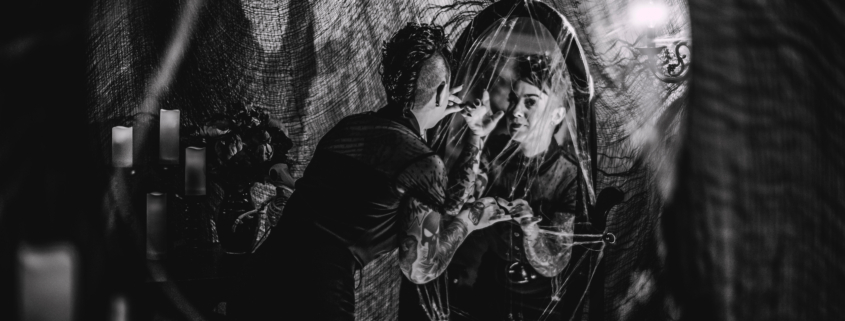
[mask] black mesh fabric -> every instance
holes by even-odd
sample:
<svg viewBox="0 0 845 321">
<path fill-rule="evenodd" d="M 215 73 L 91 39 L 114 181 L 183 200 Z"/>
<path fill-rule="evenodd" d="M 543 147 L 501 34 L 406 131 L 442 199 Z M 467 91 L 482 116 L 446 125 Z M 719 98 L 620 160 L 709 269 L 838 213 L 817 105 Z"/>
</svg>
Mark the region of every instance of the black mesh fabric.
<svg viewBox="0 0 845 321">
<path fill-rule="evenodd" d="M 437 14 L 439 23 L 454 17 L 472 18 L 472 14 L 490 3 L 483 1 L 432 1 L 361 0 L 357 1 L 236 1 L 232 0 L 155 2 L 137 0 L 93 1 L 89 53 L 89 121 L 98 126 L 102 159 L 110 158 L 110 128 L 116 125 L 149 126 L 160 108 L 182 110 L 183 125 L 197 126 L 214 113 L 232 111 L 251 106 L 267 108 L 273 116 L 280 118 L 294 146 L 288 153 L 293 177 L 300 177 L 319 140 L 331 127 L 347 115 L 376 109 L 385 105 L 385 95 L 378 75 L 381 43 L 411 20 L 429 21 Z M 604 302 L 602 307 L 586 306 L 596 316 L 600 310 L 606 319 L 635 320 L 665 317 L 668 297 L 663 294 L 660 236 L 657 232 L 663 197 L 672 186 L 672 160 L 678 121 L 684 109 L 685 85 L 659 83 L 644 66 L 634 47 L 644 46 L 643 34 L 628 28 L 629 0 L 580 1 L 576 0 L 545 1 L 564 15 L 576 30 L 588 60 L 594 84 L 593 108 L 596 114 L 597 175 L 593 182 L 597 192 L 606 187 L 618 187 L 626 193 L 625 202 L 611 211 L 607 226 L 618 238 L 617 244 L 604 250 Z M 400 276 L 393 255 L 386 255 L 365 267 L 357 293 L 356 316 L 358 320 L 393 320 Z M 658 28 L 659 34 L 682 35 L 690 32 L 685 0 L 668 0 L 670 22 Z M 155 161 L 157 139 L 136 142 L 136 163 Z M 465 24 L 458 23 L 450 26 L 455 39 Z"/>
</svg>

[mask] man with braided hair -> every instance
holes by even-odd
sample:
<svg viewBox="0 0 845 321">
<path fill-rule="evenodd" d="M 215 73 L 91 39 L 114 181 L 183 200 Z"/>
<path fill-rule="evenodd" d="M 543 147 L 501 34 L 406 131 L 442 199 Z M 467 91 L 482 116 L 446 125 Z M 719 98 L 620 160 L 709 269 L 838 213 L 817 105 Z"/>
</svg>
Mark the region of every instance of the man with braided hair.
<svg viewBox="0 0 845 321">
<path fill-rule="evenodd" d="M 475 173 L 482 148 L 482 137 L 490 133 L 504 113 L 486 117 L 487 101 L 478 102 L 473 106 L 463 107 L 455 95 L 461 88 L 450 89 L 450 53 L 446 47 L 447 40 L 441 27 L 409 24 L 384 45 L 381 75 L 388 99 L 388 105 L 376 111 L 345 117 L 321 139 L 311 160 L 288 202 L 277 228 L 247 265 L 228 310 L 230 316 L 240 320 L 283 319 L 289 311 L 305 312 L 313 320 L 352 320 L 354 316 L 354 274 L 378 256 L 399 248 L 400 267 L 406 277 L 416 283 L 427 283 L 444 271 L 456 249 L 469 233 L 508 218 L 492 198 L 480 199 L 466 210 L 461 210 L 475 186 Z M 447 115 L 465 108 L 463 116 L 472 129 L 465 142 L 468 146 L 447 176 L 442 160 L 432 152 L 425 140 L 425 132 Z M 257 293 L 262 289 L 270 289 L 270 295 Z"/>
</svg>

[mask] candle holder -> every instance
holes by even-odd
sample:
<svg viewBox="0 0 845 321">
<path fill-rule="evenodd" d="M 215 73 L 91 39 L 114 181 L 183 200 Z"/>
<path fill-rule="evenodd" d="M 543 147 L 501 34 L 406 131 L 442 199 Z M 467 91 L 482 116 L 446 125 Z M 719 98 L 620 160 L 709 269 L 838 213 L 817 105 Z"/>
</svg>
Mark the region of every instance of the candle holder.
<svg viewBox="0 0 845 321">
<path fill-rule="evenodd" d="M 167 250 L 167 195 L 162 193 L 153 192 L 147 194 L 146 209 L 146 231 L 147 245 L 146 249 L 147 259 L 154 260 L 159 260 L 165 257 Z"/>
<path fill-rule="evenodd" d="M 656 35 L 657 26 L 665 23 L 667 9 L 664 4 L 650 2 L 633 7 L 632 14 L 635 25 L 647 26 L 646 33 L 647 47 L 634 48 L 639 54 L 647 57 L 646 66 L 657 79 L 665 83 L 680 83 L 689 78 L 689 72 L 690 60 L 689 56 L 690 50 L 689 40 L 686 36 L 673 39 L 662 38 L 661 42 L 668 45 L 657 46 Z M 682 54 L 683 49 L 688 54 Z"/>
<path fill-rule="evenodd" d="M 160 112 L 159 131 L 159 163 L 165 165 L 178 165 L 179 161 L 180 145 L 180 110 L 166 110 L 162 109 Z"/>
<path fill-rule="evenodd" d="M 208 207 L 209 201 L 207 196 L 206 177 L 206 151 L 204 147 L 187 147 L 185 151 L 184 194 L 176 196 L 183 205 L 182 216 L 179 221 L 182 225 L 181 231 L 185 241 L 189 246 L 196 247 L 219 243 L 217 229 L 211 211 Z"/>
<path fill-rule="evenodd" d="M 188 147 L 185 151 L 185 195 L 206 195 L 207 188 L 206 185 L 206 149 L 203 147 Z"/>
<path fill-rule="evenodd" d="M 648 47 L 640 48 L 636 48 L 640 54 L 647 55 L 647 66 L 654 76 L 659 80 L 666 83 L 679 83 L 684 81 L 689 78 L 689 56 L 681 53 L 682 49 L 689 51 L 690 49 L 687 41 L 674 41 L 671 45 L 671 50 L 666 46 L 662 46 L 656 47 L 652 38 Z"/>
<path fill-rule="evenodd" d="M 208 211 L 206 211 L 207 197 L 203 195 L 177 195 L 175 197 L 181 201 L 183 208 L 181 217 L 178 219 L 181 226 L 180 231 L 183 239 L 188 246 L 196 248 L 197 247 L 211 246 L 220 242 L 217 231 L 216 224 Z"/>
</svg>

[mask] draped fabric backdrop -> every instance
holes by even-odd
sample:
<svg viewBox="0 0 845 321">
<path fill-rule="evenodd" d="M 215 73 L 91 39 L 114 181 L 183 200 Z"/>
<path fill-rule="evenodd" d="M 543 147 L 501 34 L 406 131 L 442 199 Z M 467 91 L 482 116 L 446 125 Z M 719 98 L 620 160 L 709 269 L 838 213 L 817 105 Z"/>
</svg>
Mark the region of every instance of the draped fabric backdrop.
<svg viewBox="0 0 845 321">
<path fill-rule="evenodd" d="M 438 22 L 486 7 L 486 1 L 462 1 L 465 5 L 437 10 L 452 1 L 282 1 L 234 0 L 159 2 L 132 0 L 97 0 L 92 9 L 89 57 L 89 121 L 98 128 L 102 158 L 109 159 L 110 127 L 123 123 L 144 127 L 159 108 L 182 110 L 183 123 L 196 126 L 213 113 L 230 112 L 248 106 L 263 107 L 281 119 L 295 146 L 288 152 L 293 176 L 300 177 L 319 139 L 340 119 L 351 114 L 374 110 L 384 105 L 385 98 L 378 74 L 382 42 L 409 21 L 429 22 L 439 12 Z M 616 245 L 608 248 L 604 260 L 604 307 L 584 305 L 596 315 L 604 314 L 607 319 L 632 320 L 666 318 L 672 304 L 661 283 L 663 272 L 658 224 L 663 202 L 661 198 L 672 186 L 674 138 L 685 103 L 683 85 L 667 85 L 658 81 L 647 71 L 634 47 L 645 47 L 642 31 L 630 27 L 629 0 L 576 1 L 558 0 L 546 2 L 559 10 L 574 26 L 585 51 L 595 85 L 594 106 L 597 116 L 599 174 L 595 184 L 597 192 L 606 187 L 618 187 L 626 193 L 626 201 L 611 212 L 607 228 L 619 238 Z M 359 320 L 394 319 L 399 273 L 393 254 L 371 264 L 362 272 L 363 286 L 357 290 Z M 690 33 L 685 0 L 667 0 L 670 20 L 657 28 L 661 35 L 682 35 Z M 156 156 L 157 139 L 148 139 L 136 151 L 136 162 L 153 162 Z"/>
</svg>

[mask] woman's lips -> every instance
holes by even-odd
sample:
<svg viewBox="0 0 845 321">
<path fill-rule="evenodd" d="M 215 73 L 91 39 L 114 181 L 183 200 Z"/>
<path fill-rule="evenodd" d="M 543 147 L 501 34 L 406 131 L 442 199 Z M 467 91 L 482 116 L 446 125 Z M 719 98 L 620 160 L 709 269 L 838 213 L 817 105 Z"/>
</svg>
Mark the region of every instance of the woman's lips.
<svg viewBox="0 0 845 321">
<path fill-rule="evenodd" d="M 511 123 L 510 125 L 510 129 L 515 130 L 521 130 L 527 127 L 527 125 L 519 123 Z"/>
</svg>

